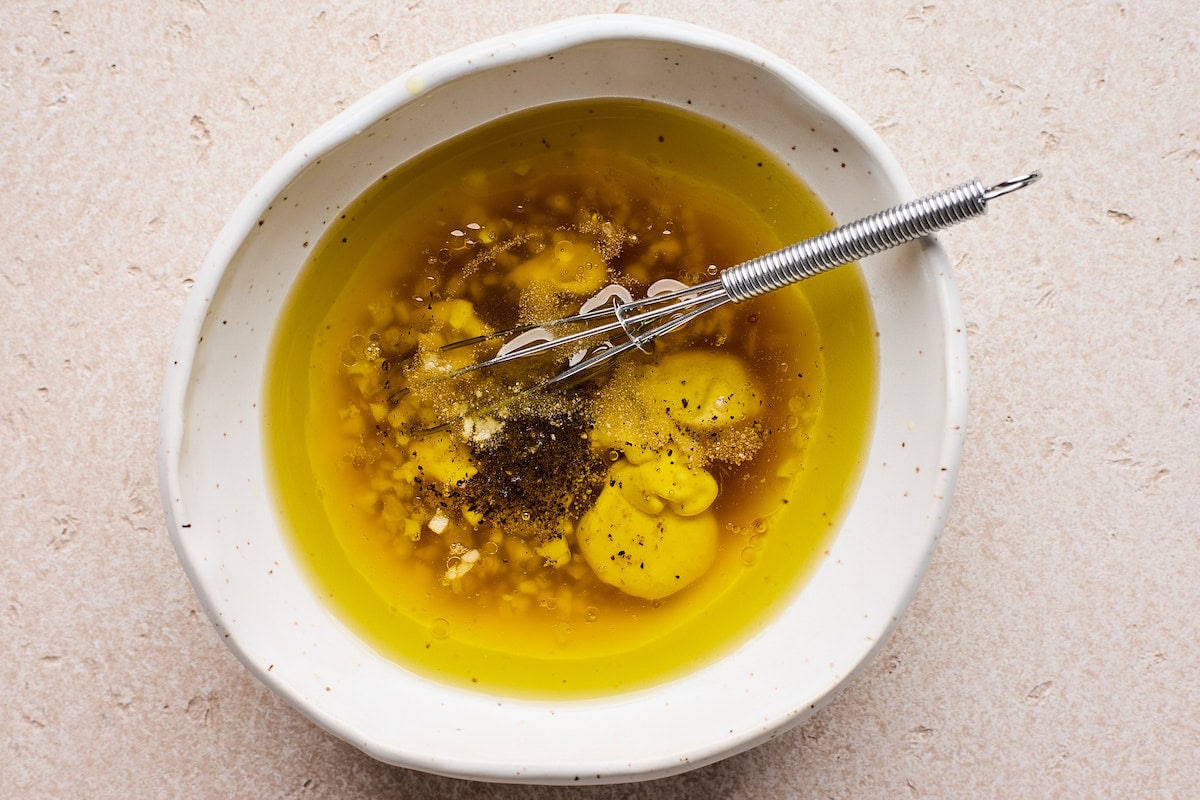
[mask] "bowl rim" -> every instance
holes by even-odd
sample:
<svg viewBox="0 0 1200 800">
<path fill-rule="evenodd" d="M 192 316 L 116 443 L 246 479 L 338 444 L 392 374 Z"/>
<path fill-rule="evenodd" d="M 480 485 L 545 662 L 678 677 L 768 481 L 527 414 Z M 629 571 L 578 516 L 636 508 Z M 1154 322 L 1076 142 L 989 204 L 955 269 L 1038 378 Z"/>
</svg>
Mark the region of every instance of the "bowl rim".
<svg viewBox="0 0 1200 800">
<path fill-rule="evenodd" d="M 169 355 L 160 408 L 158 461 L 160 492 L 171 540 L 190 583 L 218 632 L 225 630 L 215 602 L 193 564 L 181 528 L 181 487 L 179 456 L 184 436 L 185 409 L 203 325 L 228 267 L 266 208 L 307 166 L 385 116 L 400 110 L 428 91 L 467 75 L 601 41 L 655 40 L 707 50 L 748 62 L 788 83 L 827 114 L 871 155 L 884 179 L 908 199 L 915 195 L 890 150 L 861 117 L 792 64 L 758 46 L 727 34 L 672 19 L 628 14 L 602 14 L 574 17 L 502 35 L 454 50 L 401 73 L 301 139 L 256 182 L 223 226 L 203 262 L 185 304 Z M 907 609 L 929 565 L 936 542 L 945 523 L 959 470 L 967 418 L 967 361 L 965 337 L 954 333 L 963 329 L 962 310 L 949 268 L 931 276 L 945 350 L 946 423 L 938 449 L 944 469 L 935 479 L 936 488 L 925 511 L 928 519 L 924 556 L 904 587 L 898 612 L 883 627 L 871 648 L 813 705 L 798 709 L 780 703 L 777 714 L 758 730 L 749 729 L 693 752 L 682 764 L 674 751 L 632 760 L 626 765 L 611 765 L 601 780 L 579 780 L 577 767 L 556 762 L 518 766 L 470 758 L 418 760 L 343 723 L 268 676 L 264 666 L 242 648 L 236 637 L 224 639 L 242 663 L 273 691 L 321 727 L 380 760 L 433 773 L 490 781 L 556 783 L 644 780 L 682 772 L 749 749 L 797 723 L 827 703 L 869 664 Z M 935 238 L 923 240 L 924 258 L 948 260 Z"/>
</svg>

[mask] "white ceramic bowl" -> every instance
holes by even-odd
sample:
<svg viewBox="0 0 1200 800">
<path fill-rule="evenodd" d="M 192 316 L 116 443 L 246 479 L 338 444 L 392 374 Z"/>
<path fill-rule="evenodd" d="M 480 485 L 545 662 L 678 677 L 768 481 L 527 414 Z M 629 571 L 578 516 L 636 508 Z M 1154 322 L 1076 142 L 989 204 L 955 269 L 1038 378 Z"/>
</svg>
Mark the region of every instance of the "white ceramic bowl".
<svg viewBox="0 0 1200 800">
<path fill-rule="evenodd" d="M 387 170 L 431 146 L 506 113 L 549 102 L 597 96 L 645 97 L 680 106 L 733 125 L 790 163 L 841 221 L 860 217 L 913 196 L 894 158 L 863 121 L 797 69 L 755 46 L 712 31 L 661 19 L 616 15 L 572 19 L 486 42 L 421 65 L 374 92 L 302 141 L 258 182 L 223 229 L 204 264 L 186 306 L 166 376 L 161 423 L 161 490 L 171 536 L 192 584 L 224 640 L 255 675 L 322 727 L 383 761 L 446 775 L 497 781 L 560 783 L 628 781 L 670 775 L 745 750 L 804 720 L 853 677 L 887 636 L 915 592 L 943 525 L 959 464 L 965 415 L 965 339 L 947 257 L 931 239 L 866 260 L 865 273 L 879 335 L 880 369 L 876 420 L 861 484 L 827 557 L 785 610 L 734 652 L 683 677 L 650 689 L 592 700 L 537 702 L 456 689 L 414 675 L 366 646 L 324 606 L 293 557 L 267 490 L 260 406 L 272 326 L 309 251 L 300 244 L 320 237 L 330 208 L 343 207 Z"/>
</svg>

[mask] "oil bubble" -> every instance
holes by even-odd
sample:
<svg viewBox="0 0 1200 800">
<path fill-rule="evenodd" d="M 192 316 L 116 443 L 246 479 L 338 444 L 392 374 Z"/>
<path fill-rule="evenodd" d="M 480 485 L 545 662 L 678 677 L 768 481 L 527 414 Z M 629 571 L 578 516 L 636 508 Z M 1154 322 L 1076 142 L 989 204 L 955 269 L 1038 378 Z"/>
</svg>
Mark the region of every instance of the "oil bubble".
<svg viewBox="0 0 1200 800">
<path fill-rule="evenodd" d="M 753 547 L 745 547 L 741 553 L 741 561 L 746 566 L 753 566 L 759 561 L 759 552 Z"/>
<path fill-rule="evenodd" d="M 593 606 L 588 606 L 585 610 L 584 618 L 588 623 L 594 622 L 598 619 L 599 611 L 597 607 Z"/>
<path fill-rule="evenodd" d="M 448 637 L 449 633 L 449 622 L 443 618 L 437 618 L 431 623 L 430 630 L 431 635 L 436 639 L 444 639 Z"/>
</svg>

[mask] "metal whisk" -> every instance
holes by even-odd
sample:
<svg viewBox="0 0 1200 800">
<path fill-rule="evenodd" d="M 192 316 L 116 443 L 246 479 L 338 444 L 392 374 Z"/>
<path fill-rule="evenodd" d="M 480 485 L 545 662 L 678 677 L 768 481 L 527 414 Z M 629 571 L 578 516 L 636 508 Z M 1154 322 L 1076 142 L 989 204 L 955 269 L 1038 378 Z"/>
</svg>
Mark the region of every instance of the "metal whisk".
<svg viewBox="0 0 1200 800">
<path fill-rule="evenodd" d="M 519 393 L 523 395 L 579 379 L 634 348 L 647 352 L 654 341 L 727 302 L 741 302 L 913 240 L 930 233 L 986 213 L 988 202 L 1034 183 L 1042 176 L 1036 171 L 986 187 L 974 180 L 913 200 L 721 271 L 714 280 L 626 302 L 614 297 L 611 304 L 554 320 L 446 344 L 441 350 L 450 350 L 500 339 L 510 340 L 493 357 L 439 376 L 439 381 L 544 353 L 621 331 L 625 340 L 613 343 L 607 341 L 586 350 L 576 350 L 565 369 Z M 554 335 L 555 329 L 579 328 L 563 335 Z"/>
</svg>

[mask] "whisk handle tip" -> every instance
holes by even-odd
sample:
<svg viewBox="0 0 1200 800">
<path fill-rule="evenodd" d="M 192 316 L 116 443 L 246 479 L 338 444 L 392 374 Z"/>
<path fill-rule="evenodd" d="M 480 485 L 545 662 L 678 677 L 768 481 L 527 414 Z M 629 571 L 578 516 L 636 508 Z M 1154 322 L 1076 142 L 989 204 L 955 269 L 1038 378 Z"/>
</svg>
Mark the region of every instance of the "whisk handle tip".
<svg viewBox="0 0 1200 800">
<path fill-rule="evenodd" d="M 1042 179 L 1042 172 L 1038 170 L 1033 170 L 1025 174 L 999 182 L 985 189 L 983 199 L 989 201 L 1026 187 Z"/>
</svg>

